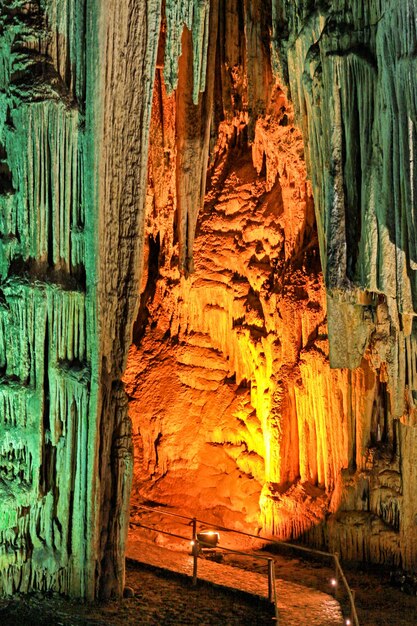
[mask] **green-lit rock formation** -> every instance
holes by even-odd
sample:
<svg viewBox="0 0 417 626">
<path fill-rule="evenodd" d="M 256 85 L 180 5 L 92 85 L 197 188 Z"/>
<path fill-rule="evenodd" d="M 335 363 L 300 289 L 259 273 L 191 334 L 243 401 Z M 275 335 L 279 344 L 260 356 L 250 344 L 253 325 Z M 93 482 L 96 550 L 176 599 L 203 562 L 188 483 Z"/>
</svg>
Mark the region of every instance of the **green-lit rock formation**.
<svg viewBox="0 0 417 626">
<path fill-rule="evenodd" d="M 52 0 L 32 3 L 8 0 L 0 2 L 0 276 L 0 324 L 1 412 L 0 511 L 1 589 L 2 594 L 49 589 L 91 598 L 121 592 L 123 584 L 123 557 L 131 465 L 126 403 L 119 381 L 135 299 L 139 269 L 140 218 L 146 157 L 146 127 L 159 27 L 158 14 L 138 7 L 133 20 L 128 9 L 109 2 Z M 130 52 L 136 60 L 137 74 L 125 76 L 122 48 L 132 28 Z M 116 91 L 122 99 L 135 93 L 133 131 L 121 116 L 127 115 L 129 102 L 117 102 Z M 130 150 L 125 134 L 131 131 L 130 140 L 137 146 L 127 159 L 122 152 Z M 105 170 L 125 169 L 123 177 L 103 176 Z M 136 83 L 143 84 L 143 93 L 136 88 Z M 135 80 L 135 91 L 128 82 Z"/>
<path fill-rule="evenodd" d="M 387 454 L 392 454 L 391 470 L 402 477 L 388 508 L 397 511 L 395 524 L 382 502 L 371 502 L 371 512 L 384 518 L 388 528 L 398 529 L 402 558 L 408 566 L 415 565 L 417 532 L 415 521 L 417 501 L 413 493 L 417 478 L 416 455 L 417 344 L 416 175 L 417 89 L 416 84 L 417 6 L 414 0 L 399 2 L 392 0 L 339 0 L 335 2 L 273 2 L 274 71 L 286 80 L 304 136 L 307 162 L 313 186 L 323 271 L 327 288 L 330 362 L 334 367 L 357 368 L 366 354 L 379 380 L 388 382 L 388 397 L 384 400 L 389 447 Z M 389 464 L 375 459 L 375 474 L 390 471 Z M 380 493 L 393 487 L 382 483 L 376 489 Z M 359 507 L 357 502 L 347 504 L 347 510 Z M 367 541 L 372 543 L 372 530 Z M 359 424 L 364 416 L 357 415 Z"/>
<path fill-rule="evenodd" d="M 97 241 L 86 225 L 97 211 L 97 202 L 84 181 L 93 179 L 93 154 L 87 146 L 86 117 L 86 50 L 78 42 L 85 40 L 92 25 L 87 22 L 82 8 L 66 2 L 30 3 L 5 0 L 0 6 L 1 41 L 0 104 L 1 186 L 0 191 L 0 288 L 1 448 L 0 475 L 1 592 L 6 593 L 50 588 L 79 595 L 94 595 L 96 583 L 92 575 L 95 566 L 88 537 L 94 525 L 92 468 L 98 444 L 96 420 L 98 385 L 92 374 L 98 343 L 93 276 L 97 276 L 95 260 Z"/>
<path fill-rule="evenodd" d="M 415 218 L 416 90 L 413 79 L 417 67 L 414 53 L 417 41 L 416 26 L 416 6 L 413 1 L 395 2 L 389 0 L 349 1 L 342 0 L 335 2 L 274 2 L 275 45 L 278 50 L 276 70 L 287 77 L 291 94 L 305 138 L 306 155 L 314 190 L 323 269 L 329 296 L 330 326 L 335 325 L 331 343 L 332 359 L 335 366 L 356 367 L 367 345 L 372 325 L 367 318 L 367 309 L 375 310 L 378 296 L 385 298 L 396 329 L 390 371 L 394 388 L 415 387 L 413 366 L 405 379 L 406 340 L 414 344 L 413 318 L 417 309 L 416 222 Z M 369 332 L 354 333 L 347 351 L 343 329 L 337 322 L 341 306 Z M 400 416 L 405 409 L 404 398 L 401 393 L 393 396 L 395 415 Z"/>
</svg>

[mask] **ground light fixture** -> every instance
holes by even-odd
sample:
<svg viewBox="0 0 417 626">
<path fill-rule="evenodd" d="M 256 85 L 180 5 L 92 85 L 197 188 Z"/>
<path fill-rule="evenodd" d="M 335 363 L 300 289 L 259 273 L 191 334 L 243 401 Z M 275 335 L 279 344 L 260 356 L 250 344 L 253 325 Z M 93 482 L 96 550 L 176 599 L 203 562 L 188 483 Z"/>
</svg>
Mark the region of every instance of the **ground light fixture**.
<svg viewBox="0 0 417 626">
<path fill-rule="evenodd" d="M 205 530 L 197 533 L 197 539 L 203 548 L 206 547 L 211 548 L 215 548 L 219 542 L 220 538 L 219 532 L 212 530 Z"/>
</svg>

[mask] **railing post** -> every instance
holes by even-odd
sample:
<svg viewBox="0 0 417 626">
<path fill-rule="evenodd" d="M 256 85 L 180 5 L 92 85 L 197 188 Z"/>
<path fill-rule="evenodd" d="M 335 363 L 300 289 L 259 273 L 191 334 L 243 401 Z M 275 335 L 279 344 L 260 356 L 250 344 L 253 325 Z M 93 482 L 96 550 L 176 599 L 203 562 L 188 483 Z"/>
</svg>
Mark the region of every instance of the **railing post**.
<svg viewBox="0 0 417 626">
<path fill-rule="evenodd" d="M 278 609 L 276 592 L 275 569 L 275 563 L 272 558 L 268 558 L 268 598 L 270 602 L 274 604 L 275 621 L 277 625 L 279 620 L 278 613 Z"/>
<path fill-rule="evenodd" d="M 343 583 L 351 603 L 351 620 L 354 622 L 355 626 L 359 626 L 358 618 L 355 605 L 355 592 L 350 589 L 339 560 L 339 553 L 335 552 L 333 553 L 316 550 L 283 542 L 277 542 L 268 538 L 239 531 L 232 531 L 232 529 L 214 525 L 219 529 L 233 532 L 256 539 L 260 539 L 268 542 L 275 543 L 305 552 L 333 558 L 335 570 L 335 577 L 331 582 L 336 596 L 337 592 L 337 586 L 340 579 Z M 188 520 L 189 524 L 192 525 L 192 537 L 193 575 L 193 585 L 197 585 L 197 568 L 198 564 L 197 559 L 200 552 L 200 546 L 197 537 L 197 519 L 164 511 L 158 509 L 157 511 L 161 514 Z M 276 590 L 275 571 L 275 563 L 273 559 L 268 558 L 268 599 L 274 603 L 275 607 L 276 622 L 278 623 L 278 607 Z M 160 532 L 189 541 L 186 537 L 160 530 Z M 140 505 L 137 507 L 155 513 L 155 509 L 144 505 Z M 155 527 L 148 527 L 137 522 L 137 525 L 149 530 L 155 530 Z M 200 524 L 206 523 L 199 519 Z"/>
<path fill-rule="evenodd" d="M 350 617 L 351 615 L 351 622 L 357 624 L 357 617 L 355 613 L 355 598 L 356 592 L 352 588 L 351 592 L 352 596 L 351 609 Z"/>
<path fill-rule="evenodd" d="M 268 558 L 268 598 L 270 602 L 274 602 L 273 595 L 273 567 L 274 563 L 272 558 Z"/>
<path fill-rule="evenodd" d="M 337 597 L 338 595 L 339 575 L 339 553 L 335 551 L 334 555 L 335 567 L 335 582 L 336 580 L 334 587 L 334 596 Z"/>
<path fill-rule="evenodd" d="M 197 522 L 196 518 L 192 518 L 192 545 L 193 567 L 193 586 L 197 586 L 197 581 L 198 555 L 199 549 L 198 551 L 197 528 Z"/>
<path fill-rule="evenodd" d="M 275 565 L 275 561 L 273 559 L 271 568 L 272 570 L 271 575 L 272 573 L 273 589 L 273 598 L 275 613 L 275 621 L 277 625 L 279 624 L 278 603 L 276 587 Z"/>
</svg>

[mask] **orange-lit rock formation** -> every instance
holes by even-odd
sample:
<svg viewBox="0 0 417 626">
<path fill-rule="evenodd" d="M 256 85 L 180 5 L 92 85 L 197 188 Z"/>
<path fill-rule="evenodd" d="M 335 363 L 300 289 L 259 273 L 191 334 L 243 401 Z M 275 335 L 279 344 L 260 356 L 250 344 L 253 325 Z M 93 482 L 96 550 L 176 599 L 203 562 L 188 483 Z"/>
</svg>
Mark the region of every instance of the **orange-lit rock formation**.
<svg viewBox="0 0 417 626">
<path fill-rule="evenodd" d="M 148 268 L 140 318 L 136 330 L 138 347 L 132 346 L 126 377 L 127 390 L 132 399 L 130 409 L 137 446 L 136 485 L 142 497 L 171 503 L 191 511 L 215 510 L 220 521 L 259 526 L 282 537 L 299 533 L 321 518 L 327 506 L 336 507 L 340 496 L 340 469 L 348 464 L 348 422 L 331 421 L 332 410 L 342 415 L 348 404 L 332 392 L 335 384 L 346 387 L 347 374 L 330 371 L 326 356 L 325 299 L 320 274 L 312 204 L 302 159 L 302 138 L 293 126 L 292 111 L 278 87 L 268 120 L 259 120 L 252 149 L 245 143 L 240 129 L 235 147 L 230 145 L 234 125 L 224 123 L 213 159 L 209 188 L 194 248 L 195 273 L 185 279 L 175 266 L 175 249 L 170 238 L 175 192 L 175 169 L 163 165 L 165 155 L 175 153 L 174 139 L 175 109 L 158 76 L 154 105 L 148 196 Z M 167 113 L 162 126 L 160 102 Z M 326 445 L 328 435 L 334 440 L 333 450 Z"/>
<path fill-rule="evenodd" d="M 346 558 L 414 564 L 417 556 L 406 537 L 414 536 L 413 455 L 416 448 L 415 429 L 400 424 L 392 399 L 401 395 L 393 377 L 393 323 L 393 308 L 382 294 L 352 288 L 325 290 L 319 258 L 324 258 L 321 195 L 313 189 L 319 208 L 319 230 L 317 234 L 312 191 L 305 168 L 303 140 L 296 123 L 309 121 L 314 112 L 309 109 L 295 119 L 282 82 L 271 71 L 271 48 L 276 69 L 282 67 L 288 49 L 289 73 L 305 53 L 289 35 L 290 20 L 283 32 L 295 48 L 271 46 L 269 39 L 270 14 L 258 3 L 222 3 L 212 13 L 208 37 L 217 38 L 216 52 L 209 44 L 208 69 L 205 95 L 198 102 L 191 77 L 193 39 L 184 30 L 182 47 L 175 92 L 168 94 L 163 77 L 172 76 L 173 66 L 162 68 L 162 53 L 155 81 L 148 174 L 145 269 L 139 313 L 125 377 L 135 442 L 135 480 L 133 498 L 163 502 L 251 530 L 260 529 L 281 538 L 298 537 L 339 551 Z M 332 164 L 312 152 L 311 121 L 304 133 L 313 181 Z M 348 365 L 352 370 L 330 368 L 326 303 L 331 308 L 332 365 Z M 282 26 L 292 10 L 273 12 L 273 19 Z M 203 207 L 199 205 L 207 173 L 207 184 Z M 322 133 L 327 137 L 326 119 L 322 118 Z M 194 224 L 198 220 L 193 250 Z"/>
</svg>

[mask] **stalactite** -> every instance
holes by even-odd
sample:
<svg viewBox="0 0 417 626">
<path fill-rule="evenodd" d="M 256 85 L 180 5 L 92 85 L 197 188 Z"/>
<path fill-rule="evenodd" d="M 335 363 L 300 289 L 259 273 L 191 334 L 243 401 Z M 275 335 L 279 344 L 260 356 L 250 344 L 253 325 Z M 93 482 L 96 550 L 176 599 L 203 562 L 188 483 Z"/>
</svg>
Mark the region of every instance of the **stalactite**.
<svg viewBox="0 0 417 626">
<path fill-rule="evenodd" d="M 119 522 L 128 506 L 130 448 L 117 464 L 99 466 L 99 448 L 105 459 L 110 458 L 113 439 L 120 437 L 119 399 L 104 413 L 102 398 L 107 394 L 107 380 L 101 379 L 103 358 L 107 358 L 113 372 L 110 384 L 119 379 L 128 340 L 113 331 L 109 318 L 118 319 L 112 304 L 123 300 L 120 324 L 128 327 L 133 315 L 140 264 L 136 253 L 140 247 L 143 194 L 135 198 L 136 183 L 133 162 L 143 174 L 147 156 L 147 134 L 161 7 L 158 1 L 136 10 L 109 1 L 105 4 L 52 0 L 37 4 L 4 0 L 0 10 L 0 370 L 0 399 L 2 439 L 0 443 L 1 498 L 8 510 L 0 515 L 1 594 L 41 590 L 51 590 L 89 598 L 122 592 L 125 526 Z M 116 118 L 104 121 L 101 105 L 103 92 L 133 123 L 126 132 L 133 133 L 142 161 L 127 160 L 116 151 L 127 137 L 106 133 Z M 113 66 L 119 79 L 130 62 L 142 71 L 142 55 L 147 50 L 150 72 L 143 92 L 133 101 L 116 102 L 115 89 L 120 94 L 136 93 L 142 75 L 132 75 L 134 89 L 107 82 Z M 118 19 L 123 14 L 125 29 L 141 23 L 145 30 L 138 29 L 129 60 L 108 50 L 111 43 L 122 48 Z M 100 176 L 103 187 L 112 177 L 101 176 L 103 171 L 116 170 L 110 155 L 116 155 L 125 168 L 124 191 L 113 189 L 107 197 L 98 184 Z M 116 295 L 111 289 L 112 263 L 117 267 L 119 250 L 136 271 L 121 270 L 127 280 Z M 99 568 L 105 550 L 98 539 L 107 523 L 110 546 L 114 540 L 118 547 L 108 553 L 106 574 Z M 113 511 L 100 508 L 103 500 L 113 501 L 113 485 L 122 482 L 126 485 Z M 106 227 L 118 223 L 132 229 L 131 236 L 116 229 L 114 240 Z M 102 75 L 98 59 L 108 54 Z M 131 196 L 125 178 L 131 177 Z M 132 253 L 131 239 L 139 242 Z"/>
<path fill-rule="evenodd" d="M 358 334 L 350 351 L 346 351 L 340 338 L 344 336 L 338 318 L 344 306 L 347 315 L 357 319 L 355 325 L 366 325 L 363 294 L 381 293 L 394 300 L 397 311 L 390 312 L 394 327 L 398 316 L 415 315 L 416 276 L 413 257 L 414 225 L 412 216 L 414 211 L 415 91 L 407 77 L 413 70 L 413 51 L 416 39 L 415 8 L 411 3 L 395 6 L 388 2 L 354 3 L 349 9 L 343 0 L 329 6 L 325 4 L 319 7 L 281 2 L 273 2 L 275 70 L 286 76 L 306 142 L 306 152 L 315 198 L 323 268 L 329 293 L 329 317 L 334 320 L 330 342 L 331 357 L 335 365 L 357 366 L 372 334 Z M 396 368 L 395 357 L 388 361 L 393 390 L 407 384 Z M 394 396 L 393 412 L 400 417 L 405 411 L 404 398 Z M 286 36 L 278 41 L 278 30 L 284 22 Z M 399 353 L 403 351 L 401 338 L 397 335 Z"/>
<path fill-rule="evenodd" d="M 178 84 L 178 60 L 183 52 L 182 39 L 185 26 L 192 36 L 192 67 L 189 73 L 192 84 L 192 99 L 195 105 L 198 105 L 199 95 L 206 90 L 207 63 L 210 23 L 210 0 L 182 0 L 178 3 L 174 0 L 166 0 L 165 6 L 166 22 L 166 34 L 164 68 L 164 79 L 169 91 L 176 89 Z"/>
<path fill-rule="evenodd" d="M 193 235 L 197 211 L 190 217 L 186 199 L 197 209 L 201 202 L 201 119 L 196 112 L 196 61 L 191 5 L 175 7 L 189 31 L 170 27 L 173 11 L 166 16 L 173 56 L 165 60 L 164 76 L 169 88 L 177 88 L 176 101 L 167 98 L 160 71 L 157 82 L 159 99 L 154 105 L 146 227 L 150 238 L 146 283 L 127 378 L 134 424 L 138 424 L 142 475 L 151 474 L 143 492 L 165 494 L 175 502 L 175 471 L 179 476 L 187 462 L 171 463 L 168 448 L 180 436 L 189 441 L 173 413 L 183 411 L 188 402 L 214 402 L 210 393 L 224 393 L 227 409 L 214 419 L 208 442 L 229 473 L 239 470 L 242 482 L 251 475 L 264 529 L 286 538 L 302 534 L 315 544 L 337 547 L 345 556 L 396 562 L 405 555 L 403 527 L 413 534 L 410 523 L 413 499 L 404 500 L 401 493 L 406 481 L 399 463 L 406 441 L 413 446 L 409 429 L 415 422 L 414 270 L 413 241 L 415 89 L 406 77 L 413 71 L 415 39 L 414 5 L 395 6 L 388 1 L 319 3 L 272 1 L 271 12 L 259 3 L 219 2 L 219 15 L 208 187 L 195 244 L 195 276 L 182 279 L 174 269 L 178 254 L 181 269 L 192 269 L 184 243 L 187 233 Z M 159 395 L 160 410 L 149 397 L 147 385 L 157 385 L 150 370 L 158 360 L 176 399 L 171 410 Z M 321 291 L 315 244 L 310 190 L 314 194 L 318 241 L 327 294 Z M 304 140 L 304 151 L 298 141 L 286 95 L 291 97 Z M 174 213 L 180 221 L 180 247 L 169 232 Z M 205 480 L 212 474 L 205 450 L 199 450 Z M 312 187 L 294 164 L 305 157 Z M 248 153 L 248 137 L 256 176 L 241 156 Z M 158 358 L 146 357 L 146 367 L 138 365 L 140 354 L 156 351 Z M 248 403 L 241 409 L 228 396 L 233 392 Z M 181 38 L 183 43 L 177 84 L 176 64 Z M 190 146 L 197 146 L 195 162 L 187 156 Z M 139 419 L 143 397 L 151 404 Z M 230 495 L 229 514 L 240 500 Z M 218 500 L 224 508 L 227 488 Z M 326 313 L 331 352 L 327 344 Z"/>
<path fill-rule="evenodd" d="M 281 90 L 276 90 L 269 124 L 256 123 L 252 156 L 236 156 L 237 166 L 218 165 L 220 172 L 211 172 L 212 179 L 222 178 L 222 191 L 210 191 L 200 221 L 200 230 L 195 247 L 196 268 L 194 276 L 179 278 L 168 268 L 170 256 L 176 254 L 163 223 L 154 221 L 155 204 L 149 203 L 147 225 L 154 239 L 156 226 L 162 229 L 161 255 L 165 255 L 165 264 L 158 265 L 159 281 L 149 261 L 148 287 L 145 292 L 147 313 L 139 322 L 156 324 L 157 337 L 176 337 L 179 345 L 175 350 L 175 368 L 161 352 L 170 354 L 169 341 L 153 344 L 151 335 L 142 339 L 155 356 L 147 366 L 137 367 L 142 350 L 132 353 L 126 377 L 132 400 L 131 416 L 141 434 L 142 488 L 147 498 L 156 499 L 151 477 L 158 477 L 156 489 L 166 501 L 175 502 L 175 474 L 181 475 L 185 459 L 181 463 L 170 460 L 167 445 L 178 446 L 175 457 L 200 455 L 200 471 L 207 479 L 207 491 L 217 489 L 217 501 L 223 503 L 229 485 L 212 487 L 209 455 L 197 440 L 194 453 L 187 449 L 188 436 L 182 429 L 193 431 L 194 425 L 180 427 L 177 413 L 181 414 L 181 402 L 211 403 L 210 394 L 223 389 L 227 399 L 228 379 L 240 391 L 242 402 L 230 404 L 212 423 L 212 432 L 206 432 L 207 442 L 213 449 L 212 457 L 240 472 L 228 507 L 231 518 L 240 505 L 237 489 L 247 490 L 247 478 L 252 484 L 251 494 L 260 499 L 264 530 L 286 538 L 295 536 L 320 520 L 327 505 L 335 511 L 341 498 L 339 472 L 348 462 L 348 403 L 345 397 L 333 394 L 334 385 L 347 386 L 348 373 L 331 373 L 322 348 L 315 349 L 315 337 L 325 317 L 325 299 L 314 271 L 308 275 L 307 264 L 298 265 L 299 249 L 312 234 L 307 185 L 292 186 L 303 178 L 302 166 L 293 158 L 301 146 L 291 126 L 291 110 Z M 159 167 L 166 144 L 158 134 L 150 159 L 150 196 L 160 202 L 158 176 L 167 177 L 166 169 Z M 154 390 L 153 367 L 166 382 L 165 392 L 173 400 L 168 407 L 160 394 L 148 397 L 147 384 Z M 267 164 L 267 179 L 258 182 L 251 160 L 260 171 L 265 157 Z M 163 108 L 156 97 L 153 123 L 156 129 Z M 169 138 L 171 119 L 164 119 L 164 132 Z M 333 414 L 345 415 L 343 423 L 333 422 Z M 305 289 L 305 306 L 300 304 L 298 293 Z M 328 451 L 328 438 L 336 444 L 333 454 Z M 287 281 L 293 262 L 295 281 Z M 191 503 L 193 499 L 197 485 L 188 489 Z M 363 380 L 358 381 L 358 397 L 363 390 Z M 295 485 L 286 496 L 284 485 Z M 169 297 L 165 281 L 171 281 Z M 247 519 L 253 520 L 252 506 Z"/>
<path fill-rule="evenodd" d="M 40 3 L 4 0 L 0 10 L 0 407 L 3 438 L 0 444 L 0 493 L 8 508 L 0 513 L 0 593 L 49 589 L 90 598 L 122 593 L 124 547 L 132 466 L 126 397 L 120 383 L 136 312 L 135 342 L 152 347 L 141 365 L 138 345 L 131 350 L 137 370 L 127 382 L 134 409 L 149 421 L 140 423 L 142 470 L 148 460 L 147 494 L 166 485 L 172 501 L 184 496 L 174 472 L 186 473 L 190 492 L 197 476 L 208 483 L 187 505 L 215 497 L 214 474 L 221 483 L 217 513 L 286 538 L 302 534 L 315 544 L 336 548 L 346 557 L 415 563 L 414 483 L 416 375 L 415 147 L 417 101 L 414 84 L 416 36 L 415 3 L 275 0 L 271 3 L 216 0 L 151 0 L 145 3 L 51 0 Z M 173 408 L 157 393 L 143 412 L 138 409 L 147 383 L 153 385 L 156 353 L 174 394 Z M 303 147 L 284 89 L 292 99 L 304 139 Z M 181 453 L 172 460 L 165 445 L 176 439 Z M 203 445 L 189 425 L 209 431 Z M 331 345 L 328 359 L 326 312 Z M 324 276 L 321 281 L 317 238 Z M 305 179 L 304 154 L 311 182 Z M 311 190 L 315 197 L 316 233 Z"/>
<path fill-rule="evenodd" d="M 192 70 L 196 62 L 196 51 L 193 45 L 197 33 L 189 34 L 187 30 L 183 30 L 182 47 L 182 55 L 179 61 L 177 98 L 176 99 L 176 128 L 177 140 L 176 144 L 177 162 L 176 168 L 177 176 L 177 228 L 179 243 L 179 268 L 186 273 L 193 271 L 193 246 L 198 214 L 204 199 L 208 159 L 213 100 L 214 67 L 217 32 L 218 13 L 217 2 L 213 2 L 210 17 L 207 21 L 207 40 L 210 44 L 209 50 L 204 49 L 205 57 L 204 70 L 208 76 L 206 92 L 196 99 L 195 94 L 195 77 Z"/>
<path fill-rule="evenodd" d="M 409 565 L 415 557 L 405 547 L 403 531 L 406 526 L 410 537 L 415 533 L 404 517 L 410 519 L 414 498 L 403 499 L 401 493 L 409 477 L 396 464 L 396 455 L 391 451 L 399 447 L 401 458 L 405 454 L 404 443 L 413 441 L 415 418 L 415 332 L 413 320 L 416 313 L 415 228 L 414 220 L 415 175 L 416 89 L 409 77 L 415 70 L 414 52 L 417 37 L 414 2 L 397 4 L 382 0 L 348 3 L 341 0 L 333 3 L 307 3 L 273 2 L 273 69 L 287 83 L 304 136 L 306 155 L 314 196 L 322 262 L 328 296 L 330 359 L 333 366 L 359 367 L 364 353 L 378 378 L 388 389 L 383 425 L 369 422 L 372 412 L 364 407 L 358 412 L 362 461 L 356 449 L 357 467 L 370 474 L 372 525 L 363 517 L 356 539 L 347 519 L 332 526 L 328 541 L 334 546 L 343 526 L 346 537 L 338 547 L 350 558 L 398 561 L 400 552 Z M 386 445 L 391 452 L 386 466 L 399 476 L 400 486 L 393 490 L 373 481 L 380 462 L 377 452 Z M 365 464 L 363 453 L 370 444 L 376 451 L 369 465 Z M 360 505 L 357 500 L 345 506 L 352 511 Z M 345 485 L 345 499 L 356 487 Z M 398 431 L 398 417 L 406 426 Z M 376 398 L 373 411 L 377 410 L 380 400 Z M 366 537 L 361 548 L 360 533 Z"/>
</svg>

